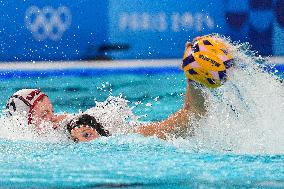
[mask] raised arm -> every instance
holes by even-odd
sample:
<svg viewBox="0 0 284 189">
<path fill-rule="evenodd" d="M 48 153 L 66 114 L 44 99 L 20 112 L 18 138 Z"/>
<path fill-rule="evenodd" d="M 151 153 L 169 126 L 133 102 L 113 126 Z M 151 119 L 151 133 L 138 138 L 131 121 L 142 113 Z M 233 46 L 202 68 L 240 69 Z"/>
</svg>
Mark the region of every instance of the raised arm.
<svg viewBox="0 0 284 189">
<path fill-rule="evenodd" d="M 204 98 L 201 92 L 201 90 L 194 87 L 191 82 L 188 82 L 188 84 L 186 92 L 184 99 L 184 104 L 182 108 L 175 113 L 171 115 L 165 120 L 157 122 L 155 122 L 143 125 L 139 127 L 134 131 L 145 136 L 156 136 L 160 138 L 165 139 L 167 135 L 167 134 L 171 133 L 175 131 L 182 130 L 186 129 L 191 118 L 191 116 L 197 116 L 197 118 L 201 116 L 205 113 Z"/>
</svg>

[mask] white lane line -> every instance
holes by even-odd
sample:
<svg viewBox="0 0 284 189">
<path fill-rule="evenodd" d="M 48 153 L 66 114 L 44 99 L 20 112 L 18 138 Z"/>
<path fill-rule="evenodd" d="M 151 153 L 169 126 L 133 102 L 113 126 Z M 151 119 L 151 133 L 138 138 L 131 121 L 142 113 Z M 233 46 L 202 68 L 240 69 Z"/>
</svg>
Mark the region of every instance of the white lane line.
<svg viewBox="0 0 284 189">
<path fill-rule="evenodd" d="M 104 61 L 75 61 L 65 62 L 61 61 L 55 62 L 18 62 L 14 62 L 0 63 L 0 70 L 48 70 L 59 69 L 90 68 L 95 68 L 99 69 L 110 68 L 134 68 L 143 67 L 147 68 L 156 67 L 177 67 L 181 64 L 180 60 L 176 59 L 167 59 L 165 60 L 126 60 Z"/>
<path fill-rule="evenodd" d="M 179 67 L 181 63 L 181 59 L 160 59 L 156 60 L 125 60 L 103 61 L 67 61 L 69 62 L 64 61 L 44 62 L 45 61 L 39 62 L 8 62 L 0 63 L 0 70 L 61 70 L 68 69 L 89 68 L 102 69 L 115 68 L 119 69 L 128 68 L 140 68 L 163 67 Z M 268 57 L 268 63 L 275 64 L 284 64 L 284 57 Z"/>
</svg>

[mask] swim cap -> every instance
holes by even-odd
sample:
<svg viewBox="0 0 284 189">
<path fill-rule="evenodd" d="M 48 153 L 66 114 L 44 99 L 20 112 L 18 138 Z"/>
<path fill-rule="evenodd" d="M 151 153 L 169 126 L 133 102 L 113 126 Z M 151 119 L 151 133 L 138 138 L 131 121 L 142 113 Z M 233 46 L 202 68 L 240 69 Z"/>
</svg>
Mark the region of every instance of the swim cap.
<svg viewBox="0 0 284 189">
<path fill-rule="evenodd" d="M 233 63 L 233 57 L 229 51 L 228 47 L 226 45 L 221 39 L 216 36 L 210 35 L 199 37 L 192 43 L 186 43 L 186 49 L 184 53 L 182 67 L 184 71 L 187 78 L 195 81 L 207 87 L 211 88 L 215 88 L 219 86 L 224 83 L 227 79 L 227 74 L 226 70 L 231 67 L 232 67 Z"/>
<path fill-rule="evenodd" d="M 32 111 L 35 106 L 39 100 L 45 96 L 47 96 L 38 89 L 22 89 L 13 94 L 9 99 L 6 105 L 7 115 L 8 116 L 15 116 L 15 115 L 19 116 L 26 117 L 28 121 L 28 124 L 31 124 L 32 119 L 31 114 Z"/>
<path fill-rule="evenodd" d="M 70 134 L 73 129 L 81 128 L 79 127 L 84 126 L 86 126 L 91 128 L 92 129 L 96 130 L 97 133 L 102 136 L 106 136 L 106 137 L 110 136 L 110 135 L 109 131 L 104 128 L 101 123 L 97 122 L 97 121 L 93 116 L 86 114 L 82 114 L 84 115 L 80 115 L 72 119 L 67 125 L 67 129 L 69 132 Z"/>
</svg>

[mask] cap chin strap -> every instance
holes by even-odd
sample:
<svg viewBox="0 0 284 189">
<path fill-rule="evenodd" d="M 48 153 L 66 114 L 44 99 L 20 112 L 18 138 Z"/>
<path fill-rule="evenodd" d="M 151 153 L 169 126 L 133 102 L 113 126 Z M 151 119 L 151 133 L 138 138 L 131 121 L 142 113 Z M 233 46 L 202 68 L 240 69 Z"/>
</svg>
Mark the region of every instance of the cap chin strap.
<svg viewBox="0 0 284 189">
<path fill-rule="evenodd" d="M 46 96 L 43 92 L 34 102 L 30 107 L 28 114 L 28 124 L 32 124 L 32 119 L 33 121 L 32 116 L 32 111 L 34 108 L 43 97 Z"/>
</svg>

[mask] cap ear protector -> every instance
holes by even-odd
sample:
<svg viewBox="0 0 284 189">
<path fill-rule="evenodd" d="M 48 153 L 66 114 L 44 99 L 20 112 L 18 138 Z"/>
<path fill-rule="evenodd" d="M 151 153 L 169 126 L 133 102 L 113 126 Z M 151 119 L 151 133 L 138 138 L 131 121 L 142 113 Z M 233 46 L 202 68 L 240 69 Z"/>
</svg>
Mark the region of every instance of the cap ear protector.
<svg viewBox="0 0 284 189">
<path fill-rule="evenodd" d="M 195 81 L 205 86 L 210 88 L 214 88 L 218 87 L 224 83 L 227 79 L 227 69 L 233 66 L 233 57 L 225 43 L 219 38 L 217 36 L 207 35 L 208 36 L 199 37 L 194 40 L 192 44 L 187 42 L 183 58 L 182 68 L 184 71 L 187 78 L 191 80 Z"/>
<path fill-rule="evenodd" d="M 95 130 L 99 135 L 108 137 L 110 134 L 108 130 L 107 130 L 99 123 L 97 121 L 94 117 L 87 114 L 84 114 L 71 120 L 67 125 L 67 130 L 68 130 L 70 134 L 74 128 L 75 129 L 79 128 L 83 126 L 87 126 Z"/>
<path fill-rule="evenodd" d="M 13 94 L 8 100 L 6 106 L 6 112 L 7 116 L 21 116 L 27 118 L 28 122 L 28 124 L 31 124 L 32 122 L 32 118 L 31 114 L 33 109 L 38 102 L 40 100 L 46 95 L 43 93 L 38 89 L 22 89 Z"/>
</svg>

